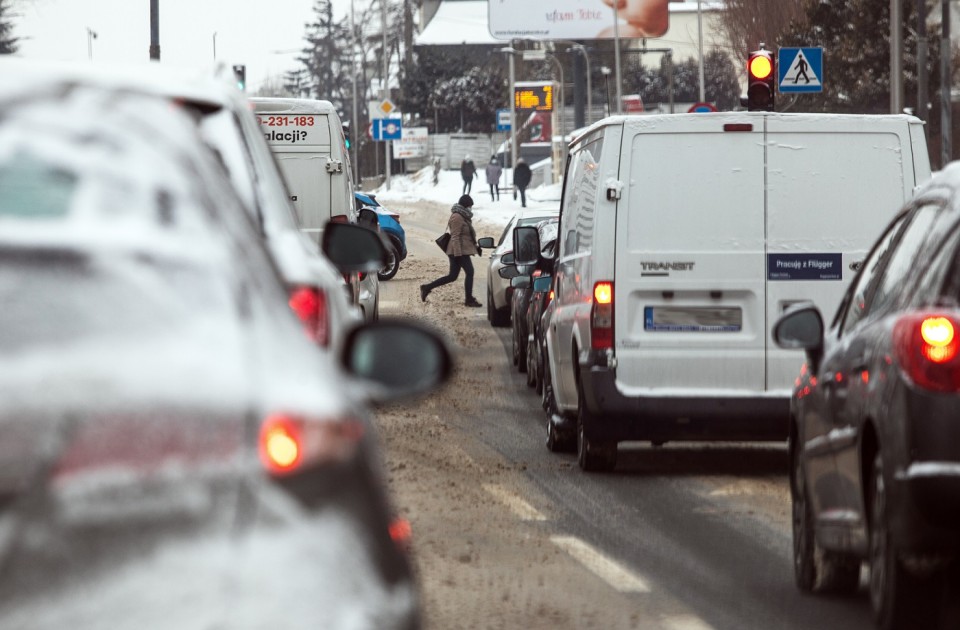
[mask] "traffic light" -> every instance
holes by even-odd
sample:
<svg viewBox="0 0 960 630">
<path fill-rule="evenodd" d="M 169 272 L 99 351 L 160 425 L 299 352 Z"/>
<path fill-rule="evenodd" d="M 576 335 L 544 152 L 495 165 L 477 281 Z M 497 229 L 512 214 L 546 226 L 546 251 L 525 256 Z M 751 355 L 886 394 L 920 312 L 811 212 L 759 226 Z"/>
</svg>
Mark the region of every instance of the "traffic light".
<svg viewBox="0 0 960 630">
<path fill-rule="evenodd" d="M 246 72 L 245 65 L 239 64 L 233 66 L 233 70 L 236 82 L 237 88 L 242 91 L 246 90 L 245 89 L 246 83 Z"/>
<path fill-rule="evenodd" d="M 759 50 L 754 51 L 749 54 L 747 68 L 748 72 L 747 111 L 774 111 L 775 99 L 775 79 L 776 75 L 774 58 L 772 52 L 765 50 L 762 43 Z"/>
</svg>

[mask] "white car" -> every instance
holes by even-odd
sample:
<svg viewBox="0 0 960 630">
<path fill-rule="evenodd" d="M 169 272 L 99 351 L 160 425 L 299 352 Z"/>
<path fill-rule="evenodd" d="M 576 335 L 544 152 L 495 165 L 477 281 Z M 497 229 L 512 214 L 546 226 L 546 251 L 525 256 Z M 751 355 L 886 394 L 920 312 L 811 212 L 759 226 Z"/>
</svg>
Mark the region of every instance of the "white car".
<svg viewBox="0 0 960 630">
<path fill-rule="evenodd" d="M 69 76 L 86 84 L 122 88 L 129 91 L 171 100 L 191 113 L 205 142 L 215 150 L 247 211 L 256 224 L 288 290 L 290 306 L 303 323 L 307 336 L 322 347 L 336 347 L 343 330 L 358 319 L 357 310 L 349 305 L 351 290 L 333 263 L 321 252 L 318 244 L 300 231 L 284 182 L 247 101 L 230 80 L 215 77 L 211 72 L 166 68 L 155 64 L 133 68 L 113 68 L 109 71 L 53 64 L 39 64 L 14 60 L 4 60 L 0 69 L 6 77 L 29 75 L 40 81 Z"/>
<path fill-rule="evenodd" d="M 302 326 L 287 306 L 288 293 L 257 224 L 250 219 L 218 156 L 199 136 L 191 110 L 158 97 L 73 74 L 17 73 L 0 63 L 0 374 L 0 495 L 4 500 L 0 519 L 0 627 L 39 630 L 113 628 L 367 628 L 405 630 L 421 626 L 417 584 L 391 502 L 367 403 L 426 391 L 449 375 L 451 358 L 438 337 L 416 326 L 393 322 L 361 323 L 344 336 L 341 353 L 326 352 L 304 340 Z M 355 225 L 336 225 L 325 232 L 337 247 L 349 246 L 361 266 L 383 246 L 378 236 Z"/>
<path fill-rule="evenodd" d="M 518 275 L 513 260 L 513 230 L 519 226 L 536 226 L 541 220 L 558 217 L 559 209 L 526 208 L 520 211 L 512 218 L 505 228 L 490 258 L 488 271 L 487 304 L 487 317 L 493 327 L 508 327 L 511 321 L 510 302 L 512 291 L 510 284 L 512 277 Z"/>
</svg>

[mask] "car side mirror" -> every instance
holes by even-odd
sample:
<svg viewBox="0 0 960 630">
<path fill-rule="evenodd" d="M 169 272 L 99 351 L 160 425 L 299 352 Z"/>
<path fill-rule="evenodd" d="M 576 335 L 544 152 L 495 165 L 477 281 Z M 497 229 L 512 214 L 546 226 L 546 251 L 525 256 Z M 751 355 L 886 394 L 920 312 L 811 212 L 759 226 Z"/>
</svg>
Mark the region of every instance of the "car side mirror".
<svg viewBox="0 0 960 630">
<path fill-rule="evenodd" d="M 359 210 L 357 224 L 375 231 L 379 231 L 379 218 L 376 212 L 368 207 L 364 207 Z"/>
<path fill-rule="evenodd" d="M 537 228 L 533 226 L 521 226 L 514 229 L 513 234 L 513 251 L 516 264 L 534 264 L 538 261 L 540 249 L 539 240 L 539 234 Z"/>
<path fill-rule="evenodd" d="M 478 240 L 478 244 L 480 248 L 489 249 L 495 248 L 496 246 L 492 237 L 483 237 Z"/>
<path fill-rule="evenodd" d="M 779 317 L 774 326 L 772 333 L 773 339 L 778 346 L 784 349 L 802 349 L 806 351 L 811 367 L 818 366 L 823 353 L 824 327 L 822 317 L 818 309 L 810 302 L 804 302 L 790 307 Z"/>
<path fill-rule="evenodd" d="M 501 278 L 505 279 L 510 280 L 521 274 L 515 265 L 508 265 L 503 267 L 498 270 L 498 274 Z"/>
<path fill-rule="evenodd" d="M 341 273 L 361 272 L 366 273 L 375 272 L 383 268 L 387 263 L 387 251 L 380 234 L 357 224 L 327 222 L 322 237 L 322 251 Z"/>
<path fill-rule="evenodd" d="M 552 280 L 552 276 L 546 276 L 542 275 L 533 280 L 533 291 L 538 292 L 543 292 L 547 291 L 551 288 Z"/>
<path fill-rule="evenodd" d="M 531 279 L 529 275 L 519 275 L 512 278 L 510 282 L 511 287 L 518 289 L 525 289 L 530 287 L 531 283 Z"/>
<path fill-rule="evenodd" d="M 382 318 L 377 321 L 360 325 L 349 332 L 345 340 L 341 356 L 341 363 L 349 374 L 371 384 L 370 400 L 375 403 L 383 403 L 426 393 L 446 381 L 452 372 L 453 363 L 452 356 L 439 335 L 422 325 L 395 319 Z"/>
</svg>

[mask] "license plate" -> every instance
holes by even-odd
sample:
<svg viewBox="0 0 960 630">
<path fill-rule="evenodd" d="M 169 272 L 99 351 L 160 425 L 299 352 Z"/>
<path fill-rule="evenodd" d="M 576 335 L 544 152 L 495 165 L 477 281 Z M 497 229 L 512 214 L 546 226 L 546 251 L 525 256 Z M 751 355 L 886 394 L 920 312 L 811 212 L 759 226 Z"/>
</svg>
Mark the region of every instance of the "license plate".
<svg viewBox="0 0 960 630">
<path fill-rule="evenodd" d="M 742 328 L 742 310 L 738 307 L 644 307 L 644 329 L 648 331 L 661 332 L 739 332 Z"/>
</svg>

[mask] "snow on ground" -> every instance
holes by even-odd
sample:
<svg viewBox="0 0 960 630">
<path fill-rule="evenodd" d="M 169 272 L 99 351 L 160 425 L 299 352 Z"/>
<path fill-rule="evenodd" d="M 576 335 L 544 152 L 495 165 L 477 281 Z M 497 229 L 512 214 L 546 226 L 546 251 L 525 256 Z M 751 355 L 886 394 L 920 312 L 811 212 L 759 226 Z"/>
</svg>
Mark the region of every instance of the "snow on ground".
<svg viewBox="0 0 960 630">
<path fill-rule="evenodd" d="M 433 185 L 433 167 L 427 167 L 415 173 L 403 175 L 392 175 L 389 190 L 384 185 L 374 191 L 378 201 L 390 208 L 392 202 L 404 204 L 404 209 L 397 211 L 402 215 L 416 214 L 415 206 L 409 205 L 422 201 L 431 201 L 451 206 L 457 202 L 463 191 L 463 181 L 458 170 L 442 170 L 437 185 Z M 470 194 L 474 201 L 474 216 L 504 226 L 521 207 L 519 196 L 515 201 L 511 192 L 501 193 L 499 201 L 492 201 L 481 163 L 478 178 L 474 180 Z M 527 208 L 559 209 L 561 190 L 559 184 L 527 189 Z M 506 168 L 500 182 L 512 181 L 510 170 Z"/>
</svg>

